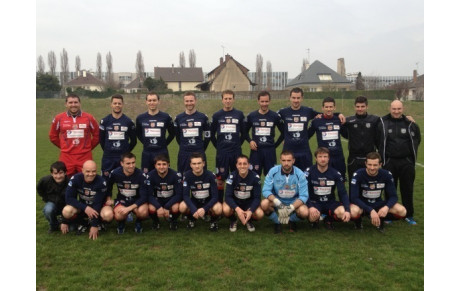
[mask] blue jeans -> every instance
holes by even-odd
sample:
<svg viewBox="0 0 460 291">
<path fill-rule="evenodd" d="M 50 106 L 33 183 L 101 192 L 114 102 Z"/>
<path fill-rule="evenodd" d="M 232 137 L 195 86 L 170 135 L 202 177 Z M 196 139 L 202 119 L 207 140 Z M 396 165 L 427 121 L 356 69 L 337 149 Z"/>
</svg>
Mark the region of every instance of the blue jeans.
<svg viewBox="0 0 460 291">
<path fill-rule="evenodd" d="M 57 229 L 59 225 L 59 223 L 57 219 L 57 214 L 58 216 L 57 209 L 58 211 L 56 204 L 52 202 L 46 202 L 44 208 L 43 207 L 43 212 L 45 217 L 48 221 L 50 226 L 50 228 L 54 228 Z"/>
</svg>

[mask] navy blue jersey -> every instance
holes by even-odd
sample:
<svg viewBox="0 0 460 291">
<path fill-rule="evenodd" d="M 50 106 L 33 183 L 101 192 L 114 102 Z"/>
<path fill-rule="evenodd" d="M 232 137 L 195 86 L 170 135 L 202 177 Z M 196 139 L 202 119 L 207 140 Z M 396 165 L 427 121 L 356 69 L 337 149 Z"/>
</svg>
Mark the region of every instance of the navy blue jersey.
<svg viewBox="0 0 460 291">
<path fill-rule="evenodd" d="M 137 143 L 136 133 L 135 129 L 135 125 L 133 121 L 124 114 L 120 118 L 116 119 L 112 115 L 111 113 L 104 118 L 100 121 L 99 130 L 99 142 L 104 153 L 102 154 L 109 156 L 115 156 L 119 157 L 121 154 L 132 151 Z"/>
<path fill-rule="evenodd" d="M 351 203 L 355 204 L 364 210 L 370 213 L 374 209 L 373 206 L 374 205 L 381 201 L 386 201 L 386 205 L 390 208 L 394 206 L 398 199 L 392 173 L 383 169 L 379 169 L 377 176 L 369 176 L 367 173 L 365 167 L 355 172 L 351 181 L 351 188 L 350 192 L 351 196 Z M 384 191 L 386 194 L 385 200 L 383 198 Z"/>
<path fill-rule="evenodd" d="M 284 137 L 284 133 L 283 122 L 279 114 L 273 111 L 269 110 L 266 114 L 262 114 L 257 110 L 250 113 L 247 117 L 246 123 L 247 137 L 247 142 L 253 141 L 256 143 L 258 148 L 277 147 L 282 141 Z M 275 144 L 275 127 L 277 127 L 280 132 L 280 135 Z M 252 128 L 251 135 L 252 136 L 250 139 L 249 132 Z"/>
<path fill-rule="evenodd" d="M 222 109 L 217 112 L 213 114 L 210 128 L 211 140 L 218 153 L 219 152 L 230 152 L 241 151 L 241 146 L 245 138 L 244 115 L 241 111 L 234 109 L 229 111 L 225 111 Z"/>
<path fill-rule="evenodd" d="M 182 180 L 180 175 L 169 167 L 168 172 L 164 178 L 160 177 L 156 169 L 150 171 L 147 175 L 146 183 L 148 187 L 148 196 L 149 202 L 155 206 L 158 209 L 162 207 L 157 198 L 165 199 L 169 199 L 163 208 L 169 209 L 173 205 L 181 201 L 182 199 Z"/>
<path fill-rule="evenodd" d="M 335 191 L 337 188 L 340 200 L 345 208 L 346 211 L 350 212 L 350 203 L 344 183 L 344 180 L 341 174 L 334 168 L 330 167 L 323 173 L 319 172 L 317 165 L 313 165 L 313 166 L 307 169 L 305 173 L 308 182 L 309 192 L 309 200 L 319 202 L 323 202 L 336 201 L 335 195 Z"/>
<path fill-rule="evenodd" d="M 364 115 L 359 115 L 355 114 L 346 118 L 346 122 L 343 126 L 345 130 L 340 133 L 344 138 L 348 139 L 348 143 L 349 155 L 355 157 L 364 157 L 370 152 L 375 152 L 378 145 L 377 140 L 377 127 L 380 120 L 378 116 L 366 114 Z"/>
<path fill-rule="evenodd" d="M 340 119 L 335 115 L 330 118 L 322 117 L 313 120 L 308 130 L 308 136 L 312 137 L 316 132 L 318 147 L 324 147 L 329 149 L 331 156 L 343 156 L 343 152 L 340 135 L 340 132 L 344 130 L 341 125 Z"/>
<path fill-rule="evenodd" d="M 170 115 L 161 111 L 159 111 L 156 115 L 151 115 L 147 112 L 139 115 L 136 119 L 136 132 L 137 136 L 143 145 L 143 151 L 157 151 L 167 149 L 167 145 L 173 140 L 175 135 L 174 126 L 172 119 Z M 166 130 L 168 132 L 168 136 L 166 139 Z"/>
<path fill-rule="evenodd" d="M 115 169 L 110 173 L 108 181 L 108 193 L 111 197 L 113 185 L 116 184 L 118 191 L 117 197 L 117 201 L 126 201 L 125 206 L 129 206 L 135 204 L 139 207 L 147 201 L 147 187 L 145 184 L 145 177 L 143 173 L 136 167 L 132 175 L 128 176 L 125 175 L 122 167 L 118 167 L 120 168 Z"/>
<path fill-rule="evenodd" d="M 210 210 L 218 200 L 218 193 L 217 189 L 216 176 L 210 171 L 204 170 L 202 175 L 198 176 L 194 175 L 190 169 L 189 171 L 185 172 L 183 182 L 183 199 L 186 203 L 192 214 L 194 214 L 198 209 L 195 205 L 196 201 L 197 202 L 204 205 L 203 207 L 206 212 Z"/>
<path fill-rule="evenodd" d="M 105 200 L 107 193 L 107 185 L 105 180 L 101 176 L 97 175 L 91 184 L 84 181 L 83 173 L 76 173 L 70 180 L 66 189 L 65 198 L 67 204 L 72 206 L 84 212 L 88 205 L 96 211 L 100 211 Z"/>
<path fill-rule="evenodd" d="M 244 178 L 241 177 L 237 171 L 232 172 L 226 182 L 225 202 L 233 209 L 244 204 L 250 204 L 249 209 L 254 213 L 259 206 L 261 194 L 261 186 L 260 177 L 253 171 L 249 170 L 248 175 Z"/>
<path fill-rule="evenodd" d="M 204 114 L 200 112 L 196 111 L 194 113 L 189 115 L 184 112 L 176 116 L 174 121 L 174 125 L 176 130 L 176 139 L 179 145 L 179 151 L 194 152 L 204 152 L 209 144 L 210 138 L 210 129 L 208 117 Z"/>
<path fill-rule="evenodd" d="M 314 119 L 316 115 L 321 114 L 309 107 L 302 106 L 297 110 L 293 110 L 290 106 L 279 110 L 278 113 L 283 121 L 284 123 L 284 145 L 283 150 L 290 150 L 294 152 L 304 152 L 306 151 L 310 153 L 309 138 L 307 130 L 309 121 Z"/>
</svg>

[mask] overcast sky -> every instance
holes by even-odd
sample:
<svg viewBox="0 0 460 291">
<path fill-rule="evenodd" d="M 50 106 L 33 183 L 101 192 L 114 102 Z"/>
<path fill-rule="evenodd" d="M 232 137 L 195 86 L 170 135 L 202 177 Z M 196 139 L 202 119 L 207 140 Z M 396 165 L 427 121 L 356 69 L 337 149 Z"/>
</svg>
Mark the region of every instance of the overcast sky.
<svg viewBox="0 0 460 291">
<path fill-rule="evenodd" d="M 361 71 L 364 75 L 385 76 L 391 75 L 410 76 L 418 64 L 418 73 L 424 73 L 424 12 L 423 1 L 398 1 L 394 0 L 380 1 L 349 0 L 345 1 L 292 0 L 276 1 L 265 0 L 247 1 L 242 0 L 230 1 L 192 0 L 169 1 L 134 0 L 130 1 L 88 1 L 36 0 L 36 57 L 42 54 L 48 71 L 47 53 L 53 49 L 58 58 L 57 70 L 60 71 L 59 55 L 64 47 L 68 52 L 70 70 L 75 69 L 75 56 L 80 56 L 82 68 L 95 70 L 97 53 L 101 52 L 105 72 L 105 56 L 110 50 L 113 60 L 114 72 L 134 72 L 137 51 L 142 51 L 146 71 L 153 71 L 153 66 L 179 66 L 179 52 L 185 52 L 187 67 L 189 50 L 194 49 L 196 56 L 196 67 L 202 67 L 204 72 L 209 72 L 217 66 L 222 55 L 228 53 L 251 71 L 255 71 L 256 55 L 261 54 L 265 63 L 270 60 L 274 71 L 288 71 L 290 79 L 300 73 L 303 58 L 309 57 L 310 63 L 318 60 L 336 71 L 338 58 L 345 58 L 346 73 Z"/>
</svg>

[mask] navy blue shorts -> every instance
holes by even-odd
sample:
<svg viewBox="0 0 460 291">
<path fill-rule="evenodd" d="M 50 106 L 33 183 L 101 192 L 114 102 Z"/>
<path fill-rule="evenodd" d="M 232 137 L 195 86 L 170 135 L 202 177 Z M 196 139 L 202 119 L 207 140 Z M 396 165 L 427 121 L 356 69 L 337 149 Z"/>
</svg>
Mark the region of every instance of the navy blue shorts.
<svg viewBox="0 0 460 291">
<path fill-rule="evenodd" d="M 111 171 L 121 166 L 120 163 L 120 156 L 104 156 L 102 157 L 101 166 L 101 175 L 106 179 L 108 179 L 108 177 Z"/>
<path fill-rule="evenodd" d="M 260 177 L 263 170 L 265 177 L 271 168 L 275 166 L 276 162 L 276 149 L 273 147 L 268 147 L 266 148 L 259 148 L 255 151 L 251 150 L 249 159 L 250 165 L 250 169 L 256 172 Z"/>
<path fill-rule="evenodd" d="M 169 201 L 172 197 L 166 198 L 161 197 L 159 198 L 160 197 L 154 198 L 151 194 L 148 199 L 148 202 L 153 205 L 154 205 L 153 200 L 154 199 L 156 199 L 164 209 L 165 206 Z M 181 201 L 177 202 L 178 203 Z M 170 210 L 169 208 L 168 210 Z"/>
<path fill-rule="evenodd" d="M 309 208 L 312 207 L 316 208 L 321 214 L 325 214 L 331 216 L 335 215 L 334 214 L 335 209 L 336 209 L 343 204 L 335 200 L 322 202 L 316 201 L 309 201 L 311 200 L 307 201 L 307 205 Z"/>
<path fill-rule="evenodd" d="M 220 177 L 222 181 L 223 180 L 224 180 L 230 175 L 228 174 L 236 170 L 236 166 L 237 158 L 240 154 L 241 156 L 241 150 L 240 152 L 232 153 L 224 153 L 226 154 L 218 153 L 216 156 L 216 177 Z"/>
<path fill-rule="evenodd" d="M 148 151 L 143 151 L 142 154 L 141 167 L 141 171 L 143 171 L 143 173 L 147 173 L 154 169 L 154 160 L 157 155 L 161 154 L 165 154 L 169 156 L 168 150 L 166 148 L 165 150 L 161 150 L 152 152 Z"/>
<path fill-rule="evenodd" d="M 385 206 L 387 202 L 383 200 L 379 201 L 378 201 L 374 203 L 367 203 L 365 204 L 373 208 L 374 210 L 378 212 L 381 208 Z M 369 215 L 370 213 L 364 210 L 364 214 Z"/>
<path fill-rule="evenodd" d="M 179 173 L 183 176 L 186 171 L 191 170 L 190 165 L 190 154 L 191 156 L 192 152 L 181 152 L 179 151 L 177 163 L 177 172 Z M 206 161 L 206 155 L 207 154 L 203 153 L 205 158 L 205 163 Z M 204 170 L 206 170 L 207 169 L 207 165 L 205 164 Z"/>
</svg>

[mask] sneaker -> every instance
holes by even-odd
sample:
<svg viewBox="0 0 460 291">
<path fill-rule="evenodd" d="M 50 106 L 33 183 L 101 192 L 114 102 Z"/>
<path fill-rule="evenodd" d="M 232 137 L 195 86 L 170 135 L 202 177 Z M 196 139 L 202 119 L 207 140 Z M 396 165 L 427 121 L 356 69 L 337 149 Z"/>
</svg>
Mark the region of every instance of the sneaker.
<svg viewBox="0 0 460 291">
<path fill-rule="evenodd" d="M 218 223 L 216 222 L 211 222 L 210 225 L 209 230 L 212 231 L 218 231 Z"/>
<path fill-rule="evenodd" d="M 386 224 L 390 224 L 394 221 L 390 220 L 384 220 L 384 223 Z"/>
<path fill-rule="evenodd" d="M 178 229 L 178 225 L 177 221 L 173 220 L 175 221 L 170 221 L 169 225 L 169 229 L 173 231 L 177 230 Z"/>
<path fill-rule="evenodd" d="M 327 216 L 326 214 L 321 214 L 319 220 L 320 221 L 324 220 Z"/>
<path fill-rule="evenodd" d="M 416 225 L 417 224 L 415 220 L 414 221 L 413 217 L 406 217 L 405 220 L 408 224 L 412 225 Z"/>
<path fill-rule="evenodd" d="M 237 229 L 237 221 L 235 220 L 236 221 L 232 221 L 230 222 L 229 231 L 231 232 L 235 232 Z"/>
<path fill-rule="evenodd" d="M 274 233 L 276 234 L 280 234 L 282 231 L 281 224 L 274 224 Z"/>
<path fill-rule="evenodd" d="M 193 229 L 195 226 L 195 221 L 191 220 L 189 220 L 187 225 L 187 229 Z"/>
<path fill-rule="evenodd" d="M 255 227 L 251 221 L 248 221 L 246 224 L 247 229 L 249 232 L 253 232 L 255 231 Z"/>
<path fill-rule="evenodd" d="M 83 225 L 79 225 L 76 232 L 76 235 L 80 235 L 86 232 L 87 228 L 87 226 Z"/>
<path fill-rule="evenodd" d="M 363 228 L 362 221 L 362 217 L 360 217 L 360 218 L 354 221 L 354 228 L 358 230 L 362 230 Z"/>
<path fill-rule="evenodd" d="M 141 232 L 142 234 L 143 230 L 142 225 L 140 221 L 136 221 L 135 224 L 135 232 L 140 234 Z"/>
<path fill-rule="evenodd" d="M 180 217 L 180 221 L 187 221 L 188 220 L 188 216 L 187 215 L 183 215 Z"/>
<path fill-rule="evenodd" d="M 293 233 L 297 231 L 297 226 L 296 222 L 293 222 L 289 220 L 288 224 L 289 226 L 289 230 L 292 234 Z"/>
<path fill-rule="evenodd" d="M 117 229 L 117 234 L 121 235 L 122 234 L 124 233 L 125 229 L 125 223 L 123 220 L 122 222 L 118 222 Z"/>
</svg>

